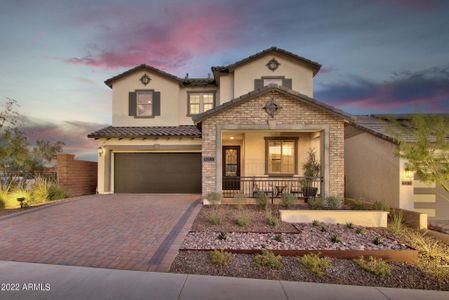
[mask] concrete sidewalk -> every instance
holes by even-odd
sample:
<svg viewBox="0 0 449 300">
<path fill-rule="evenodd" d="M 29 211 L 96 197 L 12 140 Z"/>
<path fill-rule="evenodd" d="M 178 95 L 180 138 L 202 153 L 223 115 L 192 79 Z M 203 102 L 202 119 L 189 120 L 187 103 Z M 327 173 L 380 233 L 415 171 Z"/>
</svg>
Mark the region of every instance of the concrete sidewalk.
<svg viewBox="0 0 449 300">
<path fill-rule="evenodd" d="M 255 299 L 259 300 L 266 299 L 360 299 L 366 300 L 377 299 L 420 299 L 445 300 L 449 299 L 449 292 L 350 286 L 310 283 L 262 280 L 207 276 L 161 273 L 117 270 L 83 267 L 0 261 L 0 281 L 2 285 L 0 293 L 0 299 L 196 299 L 242 299 L 246 300 Z M 20 291 L 2 291 L 7 287 L 14 288 L 18 286 Z M 44 291 L 36 291 L 36 289 L 44 289 Z"/>
</svg>

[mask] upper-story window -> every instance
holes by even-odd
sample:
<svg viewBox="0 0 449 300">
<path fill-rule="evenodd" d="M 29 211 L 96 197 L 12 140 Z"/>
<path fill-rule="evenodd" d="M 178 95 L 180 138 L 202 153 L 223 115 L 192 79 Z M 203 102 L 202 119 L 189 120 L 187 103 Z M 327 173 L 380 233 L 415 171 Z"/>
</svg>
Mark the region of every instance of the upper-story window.
<svg viewBox="0 0 449 300">
<path fill-rule="evenodd" d="M 283 84 L 283 79 L 281 78 L 263 78 L 263 85 L 266 86 L 270 85 L 271 84 L 276 84 L 278 86 L 282 86 Z"/>
<path fill-rule="evenodd" d="M 214 107 L 214 93 L 212 92 L 192 92 L 188 94 L 188 115 L 193 115 L 201 113 L 211 109 Z"/>
<path fill-rule="evenodd" d="M 153 92 L 151 91 L 136 91 L 136 116 L 139 117 L 149 117 L 153 116 Z"/>
</svg>

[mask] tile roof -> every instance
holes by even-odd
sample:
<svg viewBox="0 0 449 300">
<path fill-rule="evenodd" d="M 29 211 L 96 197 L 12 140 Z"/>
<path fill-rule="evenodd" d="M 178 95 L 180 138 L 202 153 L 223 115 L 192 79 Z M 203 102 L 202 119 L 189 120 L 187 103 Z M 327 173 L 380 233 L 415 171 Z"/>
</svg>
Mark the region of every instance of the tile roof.
<svg viewBox="0 0 449 300">
<path fill-rule="evenodd" d="M 192 118 L 195 123 L 199 123 L 205 119 L 211 116 L 219 113 L 223 111 L 267 93 L 270 92 L 277 92 L 292 98 L 296 100 L 304 102 L 311 105 L 328 111 L 346 120 L 351 121 L 353 116 L 334 107 L 324 103 L 318 101 L 305 95 L 292 90 L 282 86 L 273 85 L 269 85 L 259 89 L 255 90 L 246 94 L 217 106 L 214 108 L 203 113 L 192 116 Z"/>
<path fill-rule="evenodd" d="M 255 54 L 249 56 L 232 64 L 225 66 L 215 66 L 211 68 L 213 72 L 226 72 L 235 68 L 241 65 L 256 59 L 266 54 L 274 52 L 282 54 L 299 61 L 305 63 L 314 69 L 314 75 L 316 75 L 321 68 L 321 64 L 311 60 L 305 58 L 289 51 L 273 46 L 267 49 L 261 51 Z"/>
<path fill-rule="evenodd" d="M 196 125 L 182 125 L 180 126 L 157 126 L 135 127 L 116 127 L 110 126 L 94 132 L 88 135 L 89 138 L 134 138 L 157 137 L 168 137 L 172 136 L 177 137 L 190 137 L 201 138 L 201 132 Z"/>
<path fill-rule="evenodd" d="M 354 116 L 354 121 L 353 125 L 358 128 L 365 131 L 384 139 L 394 143 L 398 143 L 394 135 L 390 129 L 392 126 L 392 119 L 397 121 L 404 129 L 404 131 L 400 133 L 403 139 L 408 142 L 415 142 L 416 140 L 412 133 L 413 127 L 412 129 L 411 118 L 415 115 L 411 114 L 375 114 L 371 115 L 360 115 Z M 425 114 L 429 116 L 435 115 L 439 115 L 445 117 L 449 117 L 449 114 Z M 407 132 L 409 129 L 409 133 Z"/>
</svg>

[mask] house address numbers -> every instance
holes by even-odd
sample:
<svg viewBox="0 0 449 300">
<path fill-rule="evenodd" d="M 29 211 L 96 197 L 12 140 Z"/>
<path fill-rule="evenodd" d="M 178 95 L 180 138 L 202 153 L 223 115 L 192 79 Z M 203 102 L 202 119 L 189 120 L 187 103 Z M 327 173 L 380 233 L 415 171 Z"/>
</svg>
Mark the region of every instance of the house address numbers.
<svg viewBox="0 0 449 300">
<path fill-rule="evenodd" d="M 210 156 L 204 156 L 203 158 L 203 162 L 213 162 L 215 161 L 214 157 Z"/>
</svg>

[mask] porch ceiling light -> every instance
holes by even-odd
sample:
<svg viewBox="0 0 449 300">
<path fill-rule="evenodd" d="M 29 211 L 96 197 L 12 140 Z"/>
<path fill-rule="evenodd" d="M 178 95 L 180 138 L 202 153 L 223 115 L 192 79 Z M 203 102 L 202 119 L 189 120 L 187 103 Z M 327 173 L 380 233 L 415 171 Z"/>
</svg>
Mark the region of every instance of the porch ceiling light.
<svg viewBox="0 0 449 300">
<path fill-rule="evenodd" d="M 234 140 L 234 136 L 232 136 L 231 135 L 230 140 Z"/>
</svg>

